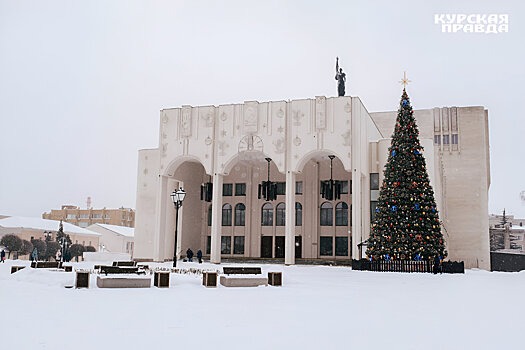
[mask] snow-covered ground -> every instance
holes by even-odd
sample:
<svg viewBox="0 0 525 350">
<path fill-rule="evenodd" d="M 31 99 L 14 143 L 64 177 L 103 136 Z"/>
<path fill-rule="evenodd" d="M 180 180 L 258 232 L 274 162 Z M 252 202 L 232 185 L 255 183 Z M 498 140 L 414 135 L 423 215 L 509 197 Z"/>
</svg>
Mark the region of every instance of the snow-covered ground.
<svg viewBox="0 0 525 350">
<path fill-rule="evenodd" d="M 171 287 L 167 289 L 98 289 L 93 275 L 89 289 L 69 289 L 64 287 L 74 283 L 75 274 L 71 273 L 27 268 L 10 275 L 10 265 L 28 265 L 23 261 L 8 261 L 0 266 L 0 301 L 1 305 L 0 344 L 1 349 L 191 349 L 419 349 L 525 349 L 524 315 L 525 273 L 494 273 L 472 270 L 463 275 L 406 274 L 360 272 L 344 267 L 261 265 L 264 271 L 283 271 L 283 287 L 229 288 L 204 288 L 200 276 L 189 274 L 171 274 Z M 178 267 L 187 268 L 219 269 L 236 264 L 213 265 L 181 262 Z M 93 263 L 73 263 L 76 268 L 91 268 Z"/>
</svg>

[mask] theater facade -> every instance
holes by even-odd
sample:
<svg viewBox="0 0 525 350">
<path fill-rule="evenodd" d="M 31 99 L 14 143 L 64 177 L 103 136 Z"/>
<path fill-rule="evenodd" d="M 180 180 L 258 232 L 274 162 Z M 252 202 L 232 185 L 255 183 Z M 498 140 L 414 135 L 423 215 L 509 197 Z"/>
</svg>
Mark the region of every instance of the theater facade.
<svg viewBox="0 0 525 350">
<path fill-rule="evenodd" d="M 317 97 L 309 99 L 262 102 L 253 101 L 217 106 L 186 106 L 161 110 L 158 147 L 139 151 L 135 232 L 135 259 L 161 261 L 172 259 L 174 250 L 176 211 L 169 195 L 181 186 L 187 193 L 178 215 L 177 256 L 183 256 L 189 247 L 195 252 L 199 249 L 214 263 L 220 263 L 221 259 L 252 258 L 282 259 L 285 264 L 294 264 L 303 260 L 331 261 L 363 258 L 377 199 L 396 118 L 397 111 L 370 113 L 358 97 Z M 488 195 L 490 176 L 488 113 L 482 106 L 468 107 L 448 107 L 414 110 L 428 171 L 442 223 L 442 229 L 450 259 L 464 261 L 467 268 L 490 269 L 489 246 Z M 272 196 L 267 197 L 259 185 L 269 181 L 272 185 Z M 326 183 L 336 184 L 337 191 L 327 194 Z"/>
</svg>

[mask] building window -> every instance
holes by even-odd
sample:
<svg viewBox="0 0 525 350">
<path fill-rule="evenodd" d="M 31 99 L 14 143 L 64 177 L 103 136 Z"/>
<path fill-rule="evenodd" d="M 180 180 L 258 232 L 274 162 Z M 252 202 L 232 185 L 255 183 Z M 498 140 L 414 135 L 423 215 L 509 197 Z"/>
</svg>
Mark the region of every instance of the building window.
<svg viewBox="0 0 525 350">
<path fill-rule="evenodd" d="M 76 219 L 76 214 L 67 214 L 67 219 L 69 220 Z"/>
<path fill-rule="evenodd" d="M 320 237 L 320 255 L 323 256 L 332 256 L 333 254 L 333 238 L 331 237 Z"/>
<path fill-rule="evenodd" d="M 323 202 L 320 208 L 320 225 L 323 226 L 332 226 L 333 224 L 333 207 L 331 203 L 329 202 Z"/>
<path fill-rule="evenodd" d="M 229 204 L 224 204 L 222 208 L 222 226 L 231 226 L 232 224 L 232 206 Z"/>
<path fill-rule="evenodd" d="M 79 217 L 81 219 L 89 219 L 89 214 L 80 214 Z"/>
<path fill-rule="evenodd" d="M 231 184 L 223 184 L 223 196 L 232 196 L 233 188 L 233 184 L 229 183 Z"/>
<path fill-rule="evenodd" d="M 234 239 L 234 254 L 244 254 L 244 247 L 245 237 L 243 236 L 235 236 Z"/>
<path fill-rule="evenodd" d="M 371 173 L 370 176 L 370 190 L 379 190 L 379 174 L 377 173 Z"/>
<path fill-rule="evenodd" d="M 79 222 L 78 225 L 80 227 L 85 228 L 90 224 L 87 222 Z"/>
<path fill-rule="evenodd" d="M 262 207 L 261 225 L 264 226 L 272 226 L 273 224 L 273 207 L 271 203 L 265 203 Z"/>
<path fill-rule="evenodd" d="M 208 226 L 211 226 L 212 224 L 212 205 L 209 205 L 208 210 L 207 222 Z"/>
<path fill-rule="evenodd" d="M 207 255 L 211 254 L 211 236 L 207 236 L 206 253 Z"/>
<path fill-rule="evenodd" d="M 101 219 L 102 218 L 102 214 L 93 214 L 93 219 Z"/>
<path fill-rule="evenodd" d="M 379 201 L 371 201 L 370 204 L 370 213 L 371 221 L 372 223 L 375 219 L 376 213 L 378 202 Z"/>
<path fill-rule="evenodd" d="M 221 236 L 221 254 L 231 254 L 231 236 Z"/>
<path fill-rule="evenodd" d="M 341 186 L 341 194 L 348 194 L 350 191 L 349 185 L 349 181 L 343 180 L 345 181 L 339 181 L 339 182 Z"/>
<path fill-rule="evenodd" d="M 338 256 L 348 256 L 348 237 L 336 237 L 335 240 L 335 255 Z"/>
<path fill-rule="evenodd" d="M 295 205 L 295 226 L 302 226 L 302 204 L 298 202 L 296 202 Z"/>
<path fill-rule="evenodd" d="M 285 226 L 285 203 L 278 203 L 276 207 L 276 226 Z"/>
<path fill-rule="evenodd" d="M 348 226 L 348 207 L 347 203 L 343 202 L 338 202 L 335 209 L 336 226 Z"/>
<path fill-rule="evenodd" d="M 434 138 L 434 144 L 439 145 L 441 145 L 441 135 L 435 135 Z"/>
<path fill-rule="evenodd" d="M 284 182 L 276 182 L 276 194 L 279 195 L 285 195 L 286 191 L 286 183 Z"/>
<path fill-rule="evenodd" d="M 245 210 L 246 208 L 244 204 L 242 203 L 237 203 L 235 207 L 235 226 L 245 226 Z"/>
<path fill-rule="evenodd" d="M 296 181 L 295 186 L 295 194 L 298 195 L 302 195 L 303 193 L 303 182 L 301 181 Z"/>
<path fill-rule="evenodd" d="M 457 146 L 458 142 L 458 134 L 453 134 L 451 135 L 452 137 L 452 144 L 456 144 Z"/>
<path fill-rule="evenodd" d="M 246 184 L 244 183 L 236 183 L 235 186 L 235 195 L 238 196 L 245 196 L 246 194 Z"/>
<path fill-rule="evenodd" d="M 444 145 L 448 145 L 449 143 L 449 135 L 443 135 L 443 143 Z"/>
</svg>

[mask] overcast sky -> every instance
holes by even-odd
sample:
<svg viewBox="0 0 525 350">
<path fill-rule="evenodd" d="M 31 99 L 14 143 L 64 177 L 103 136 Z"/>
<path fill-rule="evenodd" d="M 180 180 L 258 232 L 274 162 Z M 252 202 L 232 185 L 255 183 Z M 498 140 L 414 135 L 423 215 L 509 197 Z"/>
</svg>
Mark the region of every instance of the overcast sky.
<svg viewBox="0 0 525 350">
<path fill-rule="evenodd" d="M 505 207 L 508 213 L 525 218 L 525 206 L 520 203 L 519 192 L 525 189 L 525 116 L 523 112 L 525 96 L 525 7 L 522 1 L 326 1 L 130 1 L 88 1 L 0 0 L 0 215 L 38 216 L 63 204 L 86 206 L 86 198 L 91 195 L 93 207 L 135 207 L 138 149 L 158 147 L 159 109 L 186 105 L 215 105 L 255 100 L 261 101 L 335 96 L 334 61 L 338 55 L 347 74 L 347 95 L 359 96 L 370 112 L 397 109 L 402 88 L 398 82 L 405 71 L 413 82 L 407 88 L 415 109 L 449 106 L 485 106 L 489 111 L 491 166 L 490 213 L 500 213 Z M 434 22 L 434 14 L 509 14 L 509 32 L 500 34 L 444 33 Z"/>
</svg>

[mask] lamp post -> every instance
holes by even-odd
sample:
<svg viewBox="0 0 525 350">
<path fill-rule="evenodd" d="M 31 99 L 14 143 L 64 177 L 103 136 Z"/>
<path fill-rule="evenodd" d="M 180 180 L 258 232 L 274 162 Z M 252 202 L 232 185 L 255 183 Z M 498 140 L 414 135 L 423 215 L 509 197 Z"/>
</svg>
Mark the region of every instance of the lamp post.
<svg viewBox="0 0 525 350">
<path fill-rule="evenodd" d="M 174 205 L 176 210 L 175 225 L 175 239 L 174 248 L 173 267 L 176 267 L 177 253 L 177 237 L 178 219 L 178 215 L 179 209 L 182 205 L 183 201 L 185 197 L 186 193 L 181 187 L 177 190 L 172 192 L 170 196 Z"/>
<path fill-rule="evenodd" d="M 61 248 L 61 262 L 64 262 L 65 260 L 65 255 L 67 251 L 67 249 L 68 243 L 66 237 L 62 237 L 60 240 Z"/>
</svg>

